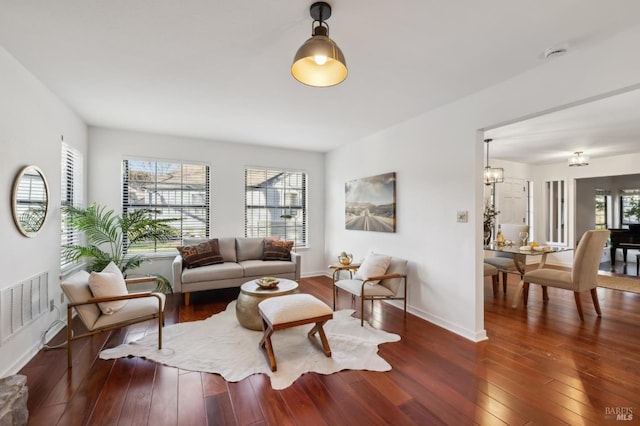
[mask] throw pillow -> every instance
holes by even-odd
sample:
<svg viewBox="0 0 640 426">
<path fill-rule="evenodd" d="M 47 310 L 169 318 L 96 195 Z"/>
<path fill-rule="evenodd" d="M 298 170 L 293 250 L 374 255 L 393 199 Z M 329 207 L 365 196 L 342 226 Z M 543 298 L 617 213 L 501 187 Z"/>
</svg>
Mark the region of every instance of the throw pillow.
<svg viewBox="0 0 640 426">
<path fill-rule="evenodd" d="M 124 278 L 118 267 L 112 261 L 100 272 L 91 272 L 89 278 L 89 286 L 93 296 L 97 298 L 121 296 L 128 294 L 128 292 Z M 111 315 L 123 308 L 127 304 L 127 300 L 103 302 L 97 304 L 104 315 Z"/>
<path fill-rule="evenodd" d="M 181 246 L 177 248 L 187 268 L 192 268 L 214 264 L 225 263 L 220 252 L 218 239 L 216 238 L 193 245 L 187 246 Z"/>
<path fill-rule="evenodd" d="M 391 261 L 391 257 L 389 256 L 372 253 L 370 253 L 361 264 L 354 276 L 355 279 L 365 280 L 371 277 L 384 275 Z M 379 283 L 379 280 L 369 281 L 370 284 L 374 285 Z"/>
<path fill-rule="evenodd" d="M 294 243 L 293 241 L 283 241 L 268 239 L 264 239 L 264 249 L 263 260 L 267 261 L 276 260 L 280 260 L 287 261 L 291 259 L 291 255 L 290 253 Z"/>
</svg>

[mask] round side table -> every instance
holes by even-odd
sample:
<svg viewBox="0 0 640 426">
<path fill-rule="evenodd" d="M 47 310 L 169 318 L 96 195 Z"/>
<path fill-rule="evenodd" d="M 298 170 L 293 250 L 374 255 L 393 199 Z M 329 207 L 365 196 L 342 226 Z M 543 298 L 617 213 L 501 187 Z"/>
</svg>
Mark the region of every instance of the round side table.
<svg viewBox="0 0 640 426">
<path fill-rule="evenodd" d="M 236 315 L 239 322 L 242 326 L 249 329 L 262 331 L 262 320 L 258 309 L 258 305 L 261 301 L 271 297 L 279 296 L 298 292 L 298 283 L 292 280 L 284 279 L 279 279 L 279 283 L 275 288 L 267 289 L 260 287 L 254 280 L 244 283 L 240 288 L 240 292 L 236 304 Z"/>
</svg>

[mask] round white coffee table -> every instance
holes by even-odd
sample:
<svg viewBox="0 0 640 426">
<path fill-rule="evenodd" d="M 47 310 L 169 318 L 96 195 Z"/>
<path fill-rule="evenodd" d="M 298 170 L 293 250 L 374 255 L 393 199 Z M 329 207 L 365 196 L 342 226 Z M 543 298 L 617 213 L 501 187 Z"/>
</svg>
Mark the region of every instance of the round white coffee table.
<svg viewBox="0 0 640 426">
<path fill-rule="evenodd" d="M 296 281 L 279 278 L 279 283 L 276 287 L 269 289 L 262 288 L 253 280 L 244 283 L 240 288 L 240 293 L 236 302 L 236 315 L 239 322 L 243 327 L 254 330 L 262 330 L 262 320 L 258 309 L 258 305 L 261 301 L 271 297 L 284 295 L 298 292 L 298 284 Z"/>
</svg>

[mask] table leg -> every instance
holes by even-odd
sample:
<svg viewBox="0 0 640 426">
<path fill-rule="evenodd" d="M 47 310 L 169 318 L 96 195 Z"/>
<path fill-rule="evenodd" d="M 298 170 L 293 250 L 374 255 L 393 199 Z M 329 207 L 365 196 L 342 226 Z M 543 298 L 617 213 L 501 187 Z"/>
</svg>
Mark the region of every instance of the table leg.
<svg viewBox="0 0 640 426">
<path fill-rule="evenodd" d="M 522 298 L 523 294 L 524 281 L 525 280 L 521 279 L 517 286 L 516 291 L 513 298 L 512 304 L 512 308 L 515 309 L 518 307 L 519 303 Z"/>
<path fill-rule="evenodd" d="M 523 292 L 524 282 L 523 278 L 524 274 L 524 269 L 519 266 L 519 261 L 516 260 L 514 256 L 514 261 L 518 270 L 521 274 L 521 279 L 517 287 L 512 303 L 512 308 L 517 308 L 523 296 Z M 540 262 L 537 269 L 541 269 L 545 266 L 547 256 L 547 252 L 543 252 Z M 526 256 L 522 255 L 515 255 L 518 256 L 522 256 L 526 261 Z M 526 268 L 526 262 L 522 261 L 525 265 Z"/>
</svg>

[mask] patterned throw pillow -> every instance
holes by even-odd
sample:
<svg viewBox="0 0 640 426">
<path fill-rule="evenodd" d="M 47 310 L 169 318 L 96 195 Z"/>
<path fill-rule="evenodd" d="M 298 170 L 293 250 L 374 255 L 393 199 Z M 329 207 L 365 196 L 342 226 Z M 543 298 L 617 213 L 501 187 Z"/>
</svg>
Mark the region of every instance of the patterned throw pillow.
<svg viewBox="0 0 640 426">
<path fill-rule="evenodd" d="M 267 261 L 272 260 L 282 260 L 287 261 L 291 259 L 291 255 L 290 253 L 294 243 L 293 241 L 281 241 L 277 240 L 265 239 L 264 242 L 264 251 L 263 260 Z"/>
<path fill-rule="evenodd" d="M 193 245 L 187 246 L 181 246 L 177 248 L 187 268 L 192 268 L 214 264 L 225 263 L 220 252 L 218 239 L 210 239 L 210 240 Z"/>
</svg>

